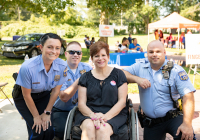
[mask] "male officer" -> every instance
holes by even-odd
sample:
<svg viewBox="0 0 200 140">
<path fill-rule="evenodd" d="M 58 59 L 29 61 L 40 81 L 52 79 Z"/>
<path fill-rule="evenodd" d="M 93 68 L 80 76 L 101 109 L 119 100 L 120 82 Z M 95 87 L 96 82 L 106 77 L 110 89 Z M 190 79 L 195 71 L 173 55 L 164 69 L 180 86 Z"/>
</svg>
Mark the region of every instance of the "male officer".
<svg viewBox="0 0 200 140">
<path fill-rule="evenodd" d="M 194 97 L 193 93 L 196 91 L 191 83 L 189 78 L 183 68 L 175 64 L 174 65 L 170 73 L 164 68 L 168 61 L 164 59 L 166 53 L 163 44 L 159 41 L 155 40 L 155 41 L 150 42 L 147 48 L 148 61 L 144 63 L 136 63 L 129 67 L 123 68 L 129 83 L 137 83 L 139 88 L 140 98 L 140 104 L 142 109 L 145 116 L 143 121 L 144 129 L 144 140 L 164 140 L 167 133 L 171 134 L 175 140 L 192 140 L 194 136 L 193 135 L 192 120 L 194 112 Z M 174 101 L 181 96 L 183 103 L 183 116 L 173 104 L 172 98 Z M 172 97 L 171 99 L 170 94 L 169 85 L 171 88 Z"/>
<path fill-rule="evenodd" d="M 55 130 L 55 135 L 54 139 L 56 140 L 60 140 L 63 139 L 65 126 L 67 117 L 69 112 L 75 105 L 72 104 L 72 101 L 77 98 L 78 98 L 78 90 L 77 92 L 78 86 L 78 80 L 82 74 L 92 69 L 90 65 L 85 63 L 80 62 L 82 57 L 81 45 L 77 42 L 75 41 L 68 43 L 67 49 L 65 53 L 65 56 L 67 60 L 67 79 L 63 85 L 62 84 L 61 90 L 57 99 L 53 107 L 53 126 Z"/>
</svg>

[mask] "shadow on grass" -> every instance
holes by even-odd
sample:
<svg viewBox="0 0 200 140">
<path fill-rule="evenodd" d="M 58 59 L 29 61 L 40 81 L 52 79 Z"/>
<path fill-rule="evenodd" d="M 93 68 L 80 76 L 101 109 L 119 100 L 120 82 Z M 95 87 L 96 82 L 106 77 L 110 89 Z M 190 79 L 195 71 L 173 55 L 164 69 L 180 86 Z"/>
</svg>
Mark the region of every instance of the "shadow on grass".
<svg viewBox="0 0 200 140">
<path fill-rule="evenodd" d="M 0 66 L 11 65 L 19 65 L 23 63 L 24 61 L 24 59 L 22 58 L 8 58 L 4 56 L 0 55 Z"/>
</svg>

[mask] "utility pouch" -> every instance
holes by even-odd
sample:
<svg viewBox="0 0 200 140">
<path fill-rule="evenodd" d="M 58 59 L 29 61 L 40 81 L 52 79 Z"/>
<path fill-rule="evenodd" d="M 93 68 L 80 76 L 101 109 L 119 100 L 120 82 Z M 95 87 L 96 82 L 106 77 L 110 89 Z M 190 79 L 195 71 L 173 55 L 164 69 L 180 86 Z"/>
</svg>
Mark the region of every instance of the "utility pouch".
<svg viewBox="0 0 200 140">
<path fill-rule="evenodd" d="M 179 111 L 182 111 L 183 107 L 182 106 L 182 99 L 180 97 L 176 102 L 177 107 Z"/>
<path fill-rule="evenodd" d="M 13 99 L 15 99 L 21 94 L 22 94 L 21 86 L 16 84 L 15 84 L 13 88 L 12 95 Z"/>
<path fill-rule="evenodd" d="M 141 112 L 141 107 L 139 105 L 139 108 L 137 112 L 139 120 L 140 123 L 142 128 L 144 127 L 144 124 L 143 124 L 145 117 L 144 113 Z"/>
</svg>

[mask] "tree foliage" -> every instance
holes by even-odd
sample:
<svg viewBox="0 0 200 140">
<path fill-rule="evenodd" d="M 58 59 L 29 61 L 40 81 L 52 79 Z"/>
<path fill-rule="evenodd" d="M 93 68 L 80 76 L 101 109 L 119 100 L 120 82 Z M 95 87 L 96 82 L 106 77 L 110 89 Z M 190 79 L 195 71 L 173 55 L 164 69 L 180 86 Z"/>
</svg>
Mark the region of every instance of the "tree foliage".
<svg viewBox="0 0 200 140">
<path fill-rule="evenodd" d="M 39 13 L 43 14 L 48 15 L 58 12 L 61 14 L 63 13 L 63 9 L 70 5 L 74 5 L 75 3 L 74 4 L 73 0 L 47 0 L 49 1 L 45 0 L 1 0 L 0 3 L 0 12 L 5 12 L 11 7 L 21 7 L 25 9 L 27 9 L 27 11 L 32 11 L 34 13 Z"/>
<path fill-rule="evenodd" d="M 200 17 L 199 19 L 200 11 L 200 3 L 199 3 L 195 5 L 187 8 L 184 10 L 182 10 L 180 14 L 185 17 L 192 20 L 200 22 Z"/>
<path fill-rule="evenodd" d="M 180 14 L 181 11 L 188 8 L 189 7 L 196 5 L 198 2 L 199 4 L 199 0 L 152 0 L 154 3 L 154 5 L 157 5 L 157 8 L 165 9 L 165 12 L 163 16 L 166 16 L 174 12 L 178 12 Z"/>
</svg>

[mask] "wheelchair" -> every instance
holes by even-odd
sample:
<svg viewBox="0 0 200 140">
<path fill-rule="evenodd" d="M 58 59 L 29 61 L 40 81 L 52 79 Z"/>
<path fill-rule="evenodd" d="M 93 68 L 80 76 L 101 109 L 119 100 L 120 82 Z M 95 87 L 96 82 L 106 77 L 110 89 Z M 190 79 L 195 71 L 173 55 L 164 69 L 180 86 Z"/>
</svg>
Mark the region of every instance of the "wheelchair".
<svg viewBox="0 0 200 140">
<path fill-rule="evenodd" d="M 114 133 L 111 137 L 110 136 L 111 140 L 139 140 L 138 120 L 138 118 L 137 113 L 134 112 L 133 105 L 131 99 L 128 99 L 127 104 L 128 102 L 129 109 L 127 117 L 127 120 L 125 124 L 119 128 L 119 131 L 117 135 L 115 134 Z M 65 127 L 64 136 L 64 140 L 81 140 L 81 136 L 82 130 L 77 126 L 73 126 L 74 122 L 75 115 L 78 108 L 76 105 L 69 113 L 67 118 Z M 78 100 L 74 102 L 75 104 Z"/>
</svg>

